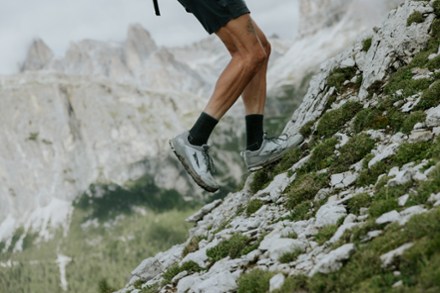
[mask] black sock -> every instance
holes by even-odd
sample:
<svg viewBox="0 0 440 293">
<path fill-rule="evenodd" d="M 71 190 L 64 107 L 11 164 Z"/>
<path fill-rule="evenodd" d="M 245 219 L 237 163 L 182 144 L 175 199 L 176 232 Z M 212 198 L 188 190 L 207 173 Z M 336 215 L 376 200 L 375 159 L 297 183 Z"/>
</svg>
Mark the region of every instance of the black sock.
<svg viewBox="0 0 440 293">
<path fill-rule="evenodd" d="M 248 115 L 245 117 L 246 121 L 247 144 L 248 145 L 246 149 L 252 151 L 258 150 L 260 148 L 263 141 L 263 118 L 264 116 L 260 114 L 251 114 L 253 115 Z"/>
<path fill-rule="evenodd" d="M 204 112 L 202 112 L 198 119 L 189 132 L 189 137 L 188 139 L 191 144 L 199 146 L 206 144 L 213 130 L 217 124 L 218 120 L 209 115 Z"/>
</svg>

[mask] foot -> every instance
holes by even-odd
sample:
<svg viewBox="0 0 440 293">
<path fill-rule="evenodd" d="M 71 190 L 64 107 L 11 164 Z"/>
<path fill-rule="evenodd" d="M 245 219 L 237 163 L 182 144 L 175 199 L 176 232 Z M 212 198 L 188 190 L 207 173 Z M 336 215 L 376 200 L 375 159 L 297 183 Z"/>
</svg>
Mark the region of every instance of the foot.
<svg viewBox="0 0 440 293">
<path fill-rule="evenodd" d="M 213 167 L 213 163 L 208 153 L 209 145 L 198 146 L 190 144 L 188 140 L 188 130 L 169 141 L 171 148 L 186 170 L 198 185 L 207 191 L 214 192 L 218 190 L 219 188 L 212 175 Z"/>
<path fill-rule="evenodd" d="M 256 171 L 281 159 L 284 154 L 291 148 L 299 145 L 304 139 L 301 134 L 296 134 L 289 137 L 286 133 L 276 138 L 267 138 L 265 134 L 260 150 L 252 151 L 247 150 L 242 152 L 241 154 L 249 171 L 252 172 Z"/>
</svg>

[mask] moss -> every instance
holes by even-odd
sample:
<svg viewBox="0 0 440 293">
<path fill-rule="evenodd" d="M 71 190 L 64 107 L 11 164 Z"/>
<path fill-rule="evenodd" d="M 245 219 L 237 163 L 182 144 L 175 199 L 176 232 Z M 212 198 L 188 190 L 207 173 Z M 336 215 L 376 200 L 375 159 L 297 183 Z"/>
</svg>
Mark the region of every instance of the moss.
<svg viewBox="0 0 440 293">
<path fill-rule="evenodd" d="M 358 102 L 349 101 L 342 106 L 338 109 L 332 110 L 325 113 L 321 118 L 318 123 L 316 131 L 316 135 L 320 136 L 329 137 L 331 136 L 341 129 L 344 125 L 346 123 L 352 119 L 356 114 L 358 112 L 362 109 L 362 105 Z"/>
<path fill-rule="evenodd" d="M 315 236 L 315 241 L 320 245 L 324 244 L 327 241 L 334 235 L 338 228 L 338 226 L 336 225 L 328 225 L 319 229 L 318 233 Z"/>
<path fill-rule="evenodd" d="M 336 158 L 335 154 L 335 147 L 338 142 L 336 138 L 332 137 L 332 138 L 327 139 L 318 144 L 313 148 L 311 156 L 307 162 L 298 171 L 299 174 L 302 174 L 310 172 L 315 172 L 323 169 L 330 166 Z"/>
<path fill-rule="evenodd" d="M 312 201 L 311 200 L 307 200 L 298 204 L 291 209 L 291 212 L 289 216 L 289 219 L 293 221 L 306 220 L 312 217 L 313 206 L 314 206 Z"/>
<path fill-rule="evenodd" d="M 310 292 L 306 289 L 308 288 L 308 283 L 309 279 L 307 276 L 303 275 L 296 275 L 292 276 L 289 276 L 285 281 L 281 288 L 277 290 L 274 290 L 273 293 L 277 293 L 296 292 Z"/>
<path fill-rule="evenodd" d="M 430 87 L 423 92 L 420 102 L 417 104 L 416 109 L 419 110 L 426 110 L 432 107 L 439 105 L 440 81 L 439 79 L 438 81 L 434 82 Z"/>
<path fill-rule="evenodd" d="M 365 134 L 359 134 L 354 136 L 344 145 L 339 149 L 340 154 L 339 155 L 332 167 L 332 173 L 338 173 L 343 172 L 348 170 L 351 165 L 359 161 L 364 158 L 367 154 L 371 152 L 375 145 L 375 140 L 371 139 L 369 135 Z"/>
<path fill-rule="evenodd" d="M 199 242 L 207 237 L 199 236 L 195 236 L 191 238 L 189 242 L 185 247 L 183 250 L 182 255 L 182 257 L 184 257 L 190 253 L 197 251 L 199 248 Z"/>
<path fill-rule="evenodd" d="M 368 108 L 362 110 L 358 112 L 354 119 L 353 124 L 353 132 L 358 133 L 366 129 L 384 129 L 388 126 L 389 122 L 388 118 L 381 111 L 377 109 Z"/>
<path fill-rule="evenodd" d="M 424 22 L 424 18 L 421 12 L 417 11 L 415 11 L 408 17 L 407 22 L 407 26 L 409 26 L 414 23 L 420 23 Z"/>
<path fill-rule="evenodd" d="M 428 177 L 428 180 L 421 182 L 415 191 L 410 194 L 409 204 L 425 204 L 431 195 L 431 194 L 435 194 L 440 192 L 440 165 L 437 165 L 433 171 L 431 171 Z"/>
<path fill-rule="evenodd" d="M 342 90 L 343 84 L 346 80 L 350 80 L 355 76 L 356 72 L 356 68 L 354 67 L 348 67 L 344 68 L 337 68 L 332 71 L 329 75 L 327 79 L 327 83 L 330 87 L 334 87 L 336 88 L 338 92 Z"/>
<path fill-rule="evenodd" d="M 33 141 L 37 141 L 39 136 L 39 133 L 37 132 L 31 132 L 28 137 L 27 140 Z"/>
<path fill-rule="evenodd" d="M 359 186 L 365 186 L 376 183 L 378 177 L 382 174 L 386 173 L 389 167 L 386 162 L 380 161 L 375 164 L 369 168 L 367 168 L 361 171 L 357 180 L 356 181 L 356 185 Z"/>
<path fill-rule="evenodd" d="M 410 134 L 413 129 L 416 123 L 423 122 L 426 120 L 426 114 L 422 111 L 416 111 L 411 113 L 410 113 L 408 117 L 403 121 L 402 127 L 401 129 L 403 133 Z"/>
<path fill-rule="evenodd" d="M 304 124 L 300 130 L 300 134 L 305 138 L 309 137 L 312 133 L 314 124 L 315 124 L 315 121 L 310 121 L 305 124 L 305 126 Z"/>
<path fill-rule="evenodd" d="M 435 0 L 432 5 L 434 9 L 434 13 L 435 13 L 437 17 L 440 17 L 440 0 Z"/>
<path fill-rule="evenodd" d="M 421 141 L 423 142 L 407 143 L 402 143 L 396 152 L 395 156 L 393 156 L 393 163 L 397 164 L 398 166 L 402 166 L 407 163 L 412 162 L 418 162 L 429 157 L 431 154 L 430 150 L 432 146 L 432 141 Z"/>
<path fill-rule="evenodd" d="M 327 174 L 320 174 L 312 172 L 313 173 L 308 173 L 301 176 L 297 179 L 287 188 L 287 192 L 286 194 L 288 198 L 287 205 L 289 208 L 293 208 L 304 201 L 313 199 L 318 191 L 327 185 L 329 180 Z"/>
<path fill-rule="evenodd" d="M 202 270 L 201 268 L 198 264 L 193 261 L 189 261 L 184 263 L 180 266 L 176 264 L 168 268 L 163 274 L 164 284 L 169 284 L 175 276 L 184 271 L 186 271 L 190 273 L 200 272 Z"/>
<path fill-rule="evenodd" d="M 249 203 L 246 210 L 246 214 L 249 216 L 256 212 L 257 211 L 263 206 L 263 202 L 261 200 L 257 199 L 254 199 L 249 202 Z"/>
<path fill-rule="evenodd" d="M 285 153 L 283 157 L 279 162 L 279 163 L 274 166 L 273 171 L 274 176 L 281 173 L 285 172 L 286 170 L 290 168 L 302 158 L 303 152 L 298 148 L 292 148 L 292 149 Z"/>
<path fill-rule="evenodd" d="M 355 196 L 348 200 L 346 204 L 348 212 L 352 214 L 359 215 L 361 207 L 362 208 L 369 207 L 372 201 L 372 200 L 371 196 L 367 193 L 359 193 L 361 194 L 356 194 Z"/>
<path fill-rule="evenodd" d="M 367 52 L 370 48 L 372 44 L 372 38 L 370 37 L 368 38 L 363 40 L 362 43 L 362 51 Z"/>
<path fill-rule="evenodd" d="M 207 250 L 207 255 L 211 260 L 216 261 L 220 260 L 228 256 L 232 258 L 236 258 L 242 255 L 246 247 L 250 243 L 250 239 L 246 236 L 239 234 L 234 234 L 230 239 L 222 241 L 216 246 Z"/>
<path fill-rule="evenodd" d="M 266 168 L 258 171 L 254 173 L 254 176 L 252 181 L 250 185 L 250 192 L 254 194 L 268 185 L 273 178 L 270 173 L 268 168 Z"/>
<path fill-rule="evenodd" d="M 265 293 L 269 291 L 269 282 L 274 273 L 270 273 L 272 272 L 264 271 L 259 269 L 255 269 L 244 274 L 239 277 L 238 282 L 238 288 L 237 293 Z"/>
<path fill-rule="evenodd" d="M 290 252 L 285 252 L 287 253 L 282 254 L 278 260 L 281 263 L 289 263 L 295 261 L 298 257 L 300 255 L 303 253 L 303 250 L 299 248 L 296 249 Z"/>
</svg>

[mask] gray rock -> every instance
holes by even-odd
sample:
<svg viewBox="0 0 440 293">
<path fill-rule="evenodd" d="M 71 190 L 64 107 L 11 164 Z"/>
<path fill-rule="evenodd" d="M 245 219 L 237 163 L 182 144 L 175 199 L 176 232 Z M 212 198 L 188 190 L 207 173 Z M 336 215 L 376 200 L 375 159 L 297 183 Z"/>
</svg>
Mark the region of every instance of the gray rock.
<svg viewBox="0 0 440 293">
<path fill-rule="evenodd" d="M 270 288 L 269 292 L 272 292 L 281 288 L 283 285 L 285 281 L 285 277 L 284 274 L 278 273 L 280 274 L 277 274 L 270 279 Z"/>
<path fill-rule="evenodd" d="M 378 218 L 376 219 L 376 223 L 380 225 L 380 224 L 384 224 L 388 223 L 397 222 L 401 220 L 401 217 L 399 213 L 395 210 L 393 210 L 382 215 Z"/>
<path fill-rule="evenodd" d="M 329 225 L 333 225 L 337 223 L 339 219 L 346 216 L 347 214 L 346 208 L 342 205 L 333 202 L 322 205 L 316 214 L 316 219 L 315 223 L 317 227 L 321 227 Z"/>
<path fill-rule="evenodd" d="M 349 259 L 351 255 L 355 250 L 354 244 L 350 243 L 351 244 L 346 244 L 330 252 L 322 257 L 321 258 L 309 274 L 309 276 L 312 276 L 319 272 L 320 273 L 327 274 L 339 270 L 342 266 L 342 261 Z"/>
<path fill-rule="evenodd" d="M 222 202 L 221 198 L 208 204 L 201 208 L 198 212 L 191 216 L 186 219 L 187 222 L 193 222 L 195 223 L 199 221 L 206 215 L 212 211 L 214 209 L 219 206 Z"/>
<path fill-rule="evenodd" d="M 426 119 L 426 123 L 428 127 L 436 127 L 440 126 L 440 104 L 439 106 L 432 108 L 426 111 L 427 116 Z"/>
<path fill-rule="evenodd" d="M 392 264 L 392 263 L 396 257 L 400 256 L 407 250 L 413 246 L 413 243 L 408 243 L 403 245 L 398 248 L 380 256 L 380 258 L 382 262 L 382 267 L 386 268 L 387 267 Z"/>
</svg>

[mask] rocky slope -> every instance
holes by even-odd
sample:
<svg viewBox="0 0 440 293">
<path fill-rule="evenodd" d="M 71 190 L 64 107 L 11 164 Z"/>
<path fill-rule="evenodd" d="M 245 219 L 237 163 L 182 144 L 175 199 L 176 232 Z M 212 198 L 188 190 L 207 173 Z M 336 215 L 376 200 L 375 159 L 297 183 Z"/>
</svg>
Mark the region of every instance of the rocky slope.
<svg viewBox="0 0 440 293">
<path fill-rule="evenodd" d="M 206 206 L 187 220 L 195 223 L 187 241 L 144 261 L 133 271 L 126 287 L 117 292 L 314 292 L 422 292 L 439 290 L 440 238 L 440 164 L 440 1 L 408 1 L 391 12 L 385 22 L 350 48 L 322 65 L 319 73 L 313 77 L 307 94 L 284 131 L 290 134 L 301 132 L 306 138 L 305 143 L 285 156 L 280 163 L 249 176 L 243 189 Z"/>
<path fill-rule="evenodd" d="M 300 84 L 305 75 L 318 71 L 320 64 L 344 50 L 352 44 L 353 40 L 364 38 L 365 31 L 381 23 L 391 8 L 395 8 L 403 0 L 375 0 L 325 1 L 310 1 L 305 0 L 300 1 L 299 22 L 299 36 L 283 57 L 276 62 L 269 72 L 269 87 L 271 95 L 281 95 L 280 90 L 296 85 Z M 294 66 L 285 66 L 285 64 L 294 64 Z"/>
</svg>

